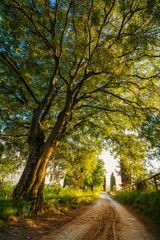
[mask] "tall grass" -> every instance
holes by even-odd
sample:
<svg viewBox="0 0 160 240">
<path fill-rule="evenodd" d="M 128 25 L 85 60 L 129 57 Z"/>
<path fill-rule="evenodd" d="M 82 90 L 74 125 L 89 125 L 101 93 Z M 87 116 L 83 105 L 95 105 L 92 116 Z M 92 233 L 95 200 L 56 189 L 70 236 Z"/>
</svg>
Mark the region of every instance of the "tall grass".
<svg viewBox="0 0 160 240">
<path fill-rule="evenodd" d="M 95 189 L 94 191 L 78 189 L 74 189 L 69 187 L 64 188 L 60 187 L 53 188 L 53 187 L 48 185 L 48 186 L 45 187 L 45 191 L 44 193 L 45 199 L 48 204 L 53 204 L 56 206 L 64 206 L 73 208 L 77 208 L 81 205 L 85 205 L 89 204 L 94 200 L 100 197 L 100 193 L 99 189 Z"/>
<path fill-rule="evenodd" d="M 4 182 L 6 183 L 0 184 L 0 219 L 6 219 L 12 216 L 16 216 L 20 215 L 27 216 L 30 208 L 28 203 L 22 199 L 17 200 L 19 201 L 13 202 L 11 199 L 12 194 L 14 189 L 14 186 L 12 186 L 12 183 L 8 182 Z"/>
<path fill-rule="evenodd" d="M 132 191 L 134 192 L 126 192 L 120 193 L 114 196 L 113 198 L 120 202 L 128 205 L 134 209 L 138 212 L 142 214 L 152 220 L 152 222 L 157 223 L 155 224 L 160 224 L 160 191 L 150 192 L 136 192 Z"/>
<path fill-rule="evenodd" d="M 82 205 L 90 204 L 93 200 L 97 199 L 99 196 L 100 191 L 96 188 L 93 192 L 91 191 L 85 191 L 78 189 L 77 190 L 70 188 L 63 188 L 59 186 L 57 187 L 53 187 L 53 185 L 46 185 L 44 191 L 44 196 L 45 206 L 47 206 L 47 208 L 53 207 L 53 206 L 61 208 L 62 211 L 67 211 L 71 208 L 77 208 Z M 14 187 L 11 186 L 11 184 L 6 183 L 2 185 L 0 185 L 0 219 L 6 219 L 12 216 L 28 216 L 30 213 L 30 208 L 29 203 L 22 199 L 20 199 L 15 202 L 12 201 L 11 198 L 13 191 Z"/>
</svg>

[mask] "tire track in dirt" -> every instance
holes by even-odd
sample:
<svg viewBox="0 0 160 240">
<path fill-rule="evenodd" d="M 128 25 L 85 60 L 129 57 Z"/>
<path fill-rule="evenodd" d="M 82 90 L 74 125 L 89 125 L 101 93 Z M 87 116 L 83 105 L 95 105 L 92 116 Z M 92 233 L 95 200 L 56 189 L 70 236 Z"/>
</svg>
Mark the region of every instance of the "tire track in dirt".
<svg viewBox="0 0 160 240">
<path fill-rule="evenodd" d="M 112 240 L 110 239 L 116 240 L 115 225 L 115 217 L 116 215 L 114 211 L 111 206 L 110 207 L 109 201 L 106 201 L 107 204 L 106 205 L 104 209 L 103 209 L 104 211 L 101 217 L 101 220 L 97 221 L 89 230 L 84 236 L 82 239 L 83 240 L 93 240 L 97 239 L 102 240 Z"/>
<path fill-rule="evenodd" d="M 110 205 L 110 207 L 112 210 L 114 217 L 113 216 L 112 228 L 113 236 L 113 240 L 117 240 L 116 231 L 116 213 L 112 207 Z"/>
</svg>

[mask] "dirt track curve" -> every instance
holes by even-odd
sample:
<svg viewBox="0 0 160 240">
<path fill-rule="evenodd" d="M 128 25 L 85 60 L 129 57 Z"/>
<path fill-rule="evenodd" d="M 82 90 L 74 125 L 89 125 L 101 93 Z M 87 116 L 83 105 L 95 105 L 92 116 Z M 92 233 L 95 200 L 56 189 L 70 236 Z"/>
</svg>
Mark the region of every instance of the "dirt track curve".
<svg viewBox="0 0 160 240">
<path fill-rule="evenodd" d="M 93 204 L 89 208 L 86 212 L 79 216 L 74 219 L 49 235 L 44 237 L 42 240 L 154 240 L 154 237 L 149 233 L 146 230 L 142 223 L 133 215 L 121 205 L 115 201 L 110 198 L 106 192 L 102 192 L 102 197 Z"/>
</svg>

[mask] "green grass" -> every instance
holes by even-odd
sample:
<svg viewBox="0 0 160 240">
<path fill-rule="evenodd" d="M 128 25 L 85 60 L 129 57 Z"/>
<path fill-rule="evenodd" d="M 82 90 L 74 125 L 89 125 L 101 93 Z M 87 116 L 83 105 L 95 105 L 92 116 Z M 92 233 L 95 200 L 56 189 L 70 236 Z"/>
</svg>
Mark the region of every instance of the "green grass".
<svg viewBox="0 0 160 240">
<path fill-rule="evenodd" d="M 8 219 L 9 217 L 18 216 L 27 216 L 29 213 L 30 208 L 29 203 L 22 199 L 20 199 L 15 202 L 14 203 L 11 199 L 13 191 L 15 187 L 15 186 L 12 185 L 12 182 L 5 182 L 3 183 L 4 184 L 0 183 L 0 219 Z"/>
<path fill-rule="evenodd" d="M 101 192 L 97 189 L 93 191 L 78 189 L 68 188 L 70 187 L 62 188 L 54 188 L 51 186 L 46 186 L 45 188 L 45 192 L 44 197 L 45 195 L 45 202 L 46 200 L 47 204 L 57 206 L 64 206 L 68 208 L 77 208 L 82 205 L 86 205 L 91 204 L 92 201 L 99 198 L 100 193 Z"/>
<path fill-rule="evenodd" d="M 99 196 L 100 191 L 96 190 L 92 192 L 92 191 L 75 190 L 75 189 L 70 188 L 54 187 L 51 185 L 46 185 L 44 191 L 44 196 L 45 206 L 48 209 L 52 208 L 53 206 L 57 208 L 61 212 L 67 212 L 69 209 L 74 208 L 78 208 L 82 205 L 92 204 L 91 203 L 92 201 L 100 197 Z M 6 184 L 0 186 L 0 219 L 8 219 L 9 217 L 18 216 L 28 216 L 30 213 L 30 208 L 29 203 L 28 203 L 22 199 L 17 200 L 19 201 L 13 202 L 11 199 L 12 194 L 14 188 L 10 185 L 6 183 Z"/>
<path fill-rule="evenodd" d="M 114 196 L 113 197 L 113 198 L 121 203 L 125 204 L 136 210 L 139 214 L 140 213 L 150 219 L 153 223 L 160 224 L 160 191 L 155 191 L 157 192 L 126 192 L 120 193 Z"/>
<path fill-rule="evenodd" d="M 27 216 L 29 212 L 29 205 L 26 201 L 22 200 L 20 200 L 15 203 L 9 199 L 5 199 L 1 198 L 0 201 L 0 219 L 6 219 L 12 216 Z"/>
<path fill-rule="evenodd" d="M 12 216 L 19 216 L 19 215 L 23 216 L 27 216 L 29 212 L 29 204 L 25 201 L 22 199 L 17 200 L 19 201 L 13 202 L 11 199 L 11 198 L 14 188 L 15 187 L 10 184 L 12 183 L 6 182 L 4 184 L 0 184 L 0 219 L 6 219 Z"/>
</svg>

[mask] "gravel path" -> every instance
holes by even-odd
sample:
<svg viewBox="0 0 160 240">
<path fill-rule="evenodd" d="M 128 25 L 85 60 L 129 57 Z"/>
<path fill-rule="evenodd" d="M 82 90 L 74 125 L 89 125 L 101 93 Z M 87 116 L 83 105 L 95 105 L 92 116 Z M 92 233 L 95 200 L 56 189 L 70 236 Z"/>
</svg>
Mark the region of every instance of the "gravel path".
<svg viewBox="0 0 160 240">
<path fill-rule="evenodd" d="M 115 201 L 110 198 L 106 192 L 102 192 L 102 197 L 89 207 L 87 211 L 79 216 L 78 216 L 68 223 L 64 225 L 47 236 L 44 237 L 40 240 L 154 240 L 154 238 L 151 234 L 147 232 L 143 224 L 133 215 L 124 207 Z"/>
</svg>

